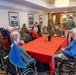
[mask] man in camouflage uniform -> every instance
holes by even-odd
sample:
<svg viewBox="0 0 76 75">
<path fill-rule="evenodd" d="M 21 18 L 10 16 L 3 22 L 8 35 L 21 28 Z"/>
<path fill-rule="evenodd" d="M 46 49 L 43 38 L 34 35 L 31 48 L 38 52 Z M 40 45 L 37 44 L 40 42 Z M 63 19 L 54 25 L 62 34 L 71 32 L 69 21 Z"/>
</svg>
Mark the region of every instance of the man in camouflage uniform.
<svg viewBox="0 0 76 75">
<path fill-rule="evenodd" d="M 30 37 L 30 35 L 28 33 L 28 27 L 27 29 L 26 24 L 23 24 L 23 26 L 20 31 L 21 39 L 24 40 L 25 43 L 29 41 Z"/>
</svg>

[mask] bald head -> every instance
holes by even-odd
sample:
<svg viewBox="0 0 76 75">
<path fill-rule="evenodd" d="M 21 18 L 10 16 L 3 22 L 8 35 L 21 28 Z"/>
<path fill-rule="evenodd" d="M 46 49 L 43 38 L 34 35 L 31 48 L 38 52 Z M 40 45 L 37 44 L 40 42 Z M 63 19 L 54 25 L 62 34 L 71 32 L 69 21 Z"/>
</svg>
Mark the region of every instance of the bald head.
<svg viewBox="0 0 76 75">
<path fill-rule="evenodd" d="M 6 29 L 11 33 L 13 30 L 14 32 L 14 27 L 8 26 Z"/>
</svg>

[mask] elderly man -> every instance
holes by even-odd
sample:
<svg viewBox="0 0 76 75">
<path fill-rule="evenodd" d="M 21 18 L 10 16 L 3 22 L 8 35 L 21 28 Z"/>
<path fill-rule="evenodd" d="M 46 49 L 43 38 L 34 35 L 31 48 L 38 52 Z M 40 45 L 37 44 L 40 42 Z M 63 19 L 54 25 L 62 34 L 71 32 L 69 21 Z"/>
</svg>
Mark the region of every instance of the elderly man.
<svg viewBox="0 0 76 75">
<path fill-rule="evenodd" d="M 9 34 L 11 35 L 11 41 L 12 41 L 11 50 L 9 54 L 9 61 L 8 60 L 6 60 L 6 63 L 7 63 L 7 68 L 10 71 L 11 75 L 16 75 L 17 73 L 15 67 L 13 65 L 16 65 L 17 64 L 16 60 L 19 59 L 17 58 L 17 55 L 19 55 L 19 53 L 25 65 L 24 65 L 24 67 L 20 68 L 21 73 L 26 69 L 25 66 L 27 67 L 28 65 L 30 68 L 34 68 L 34 64 L 30 64 L 30 63 L 35 60 L 31 56 L 27 54 L 27 52 L 20 45 L 18 45 L 20 43 L 21 40 L 20 40 L 20 34 L 18 32 L 14 31 Z M 13 56 L 15 56 L 15 58 L 13 57 L 14 58 L 14 61 L 11 61 L 12 59 L 11 58 L 12 57 L 11 54 L 13 53 Z M 21 64 L 19 64 L 21 61 L 20 62 L 18 61 L 18 65 L 17 66 Z M 32 65 L 33 67 L 30 66 Z M 20 65 L 19 67 L 21 67 Z M 16 50 L 14 51 L 14 50 Z M 13 52 L 11 53 L 11 52 Z M 13 63 L 11 64 L 11 63 Z M 12 64 L 14 64 L 12 65 Z M 9 61 L 10 61 L 10 62 Z M 15 61 L 15 62 L 14 62 Z M 10 62 L 11 62 L 11 63 Z M 15 63 L 16 62 L 16 63 Z"/>
<path fill-rule="evenodd" d="M 9 35 L 11 35 L 11 39 L 13 43 L 15 43 L 18 47 L 21 55 L 23 59 L 25 64 L 31 61 L 29 60 L 32 60 L 32 57 L 29 55 L 27 53 L 20 45 L 18 45 L 20 42 L 20 34 L 17 32 L 13 32 Z M 13 44 L 12 43 L 12 45 L 13 45 Z"/>
<path fill-rule="evenodd" d="M 53 55 L 53 58 L 58 58 L 56 57 L 60 58 L 67 59 L 72 57 L 76 55 L 76 28 L 72 28 L 74 29 L 71 29 L 70 33 L 70 37 L 73 39 L 69 45 L 65 48 L 61 48 L 60 52 L 56 54 Z"/>
<path fill-rule="evenodd" d="M 9 26 L 6 28 L 10 33 L 15 30 L 14 27 L 10 26 Z"/>
</svg>

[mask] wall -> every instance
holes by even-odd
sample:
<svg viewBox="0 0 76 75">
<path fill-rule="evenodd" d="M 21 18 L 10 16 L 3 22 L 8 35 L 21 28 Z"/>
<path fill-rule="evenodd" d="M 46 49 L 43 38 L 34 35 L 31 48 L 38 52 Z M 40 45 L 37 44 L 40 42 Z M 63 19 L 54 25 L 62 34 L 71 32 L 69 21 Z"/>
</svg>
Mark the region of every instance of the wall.
<svg viewBox="0 0 76 75">
<path fill-rule="evenodd" d="M 9 24 L 8 15 L 8 11 L 0 9 L 0 27 L 7 27 Z"/>
<path fill-rule="evenodd" d="M 41 11 L 31 8 L 27 7 L 13 3 L 8 2 L 0 1 L 0 27 L 5 27 L 5 29 L 8 25 L 9 27 L 9 20 L 8 13 L 9 11 L 14 12 L 18 12 L 19 14 L 19 20 L 20 28 L 21 28 L 23 23 L 27 23 L 26 24 L 28 28 L 28 14 L 34 14 L 34 22 L 39 22 L 39 15 L 43 15 L 43 25 L 47 25 L 47 19 L 48 21 L 47 14 L 48 13 L 42 12 Z"/>
<path fill-rule="evenodd" d="M 56 18 L 55 21 L 56 23 L 60 23 L 60 13 L 55 13 Z"/>
<path fill-rule="evenodd" d="M 76 14 L 74 13 L 64 13 L 62 14 L 61 15 L 61 23 L 67 22 L 69 18 L 70 15 L 73 15 L 73 19 L 76 24 Z M 67 16 L 65 17 L 67 18 L 63 19 L 63 15 Z"/>
<path fill-rule="evenodd" d="M 5 29 L 8 25 L 9 27 L 9 22 L 8 11 L 11 11 L 9 10 L 0 9 L 0 27 L 5 27 Z M 19 19 L 20 27 L 21 28 L 23 23 L 27 23 L 26 24 L 28 28 L 28 14 L 30 13 L 26 12 L 22 12 L 18 11 L 19 15 Z M 34 14 L 34 22 L 39 22 L 39 16 L 40 14 L 32 13 L 33 14 Z M 43 16 L 43 25 L 47 25 L 47 14 L 44 15 L 45 14 L 42 14 Z M 18 12 L 16 11 L 10 10 L 13 12 Z"/>
</svg>

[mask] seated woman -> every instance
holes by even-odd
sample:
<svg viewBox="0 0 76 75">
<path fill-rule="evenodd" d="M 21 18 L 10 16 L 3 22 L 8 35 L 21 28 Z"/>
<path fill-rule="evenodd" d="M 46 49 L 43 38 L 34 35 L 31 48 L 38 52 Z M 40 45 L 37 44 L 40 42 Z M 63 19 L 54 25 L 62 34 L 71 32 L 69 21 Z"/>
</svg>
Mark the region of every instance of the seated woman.
<svg viewBox="0 0 76 75">
<path fill-rule="evenodd" d="M 53 30 L 52 31 L 52 35 L 55 36 L 62 36 L 62 29 L 58 27 L 60 26 L 56 25 L 55 25 Z"/>
</svg>

